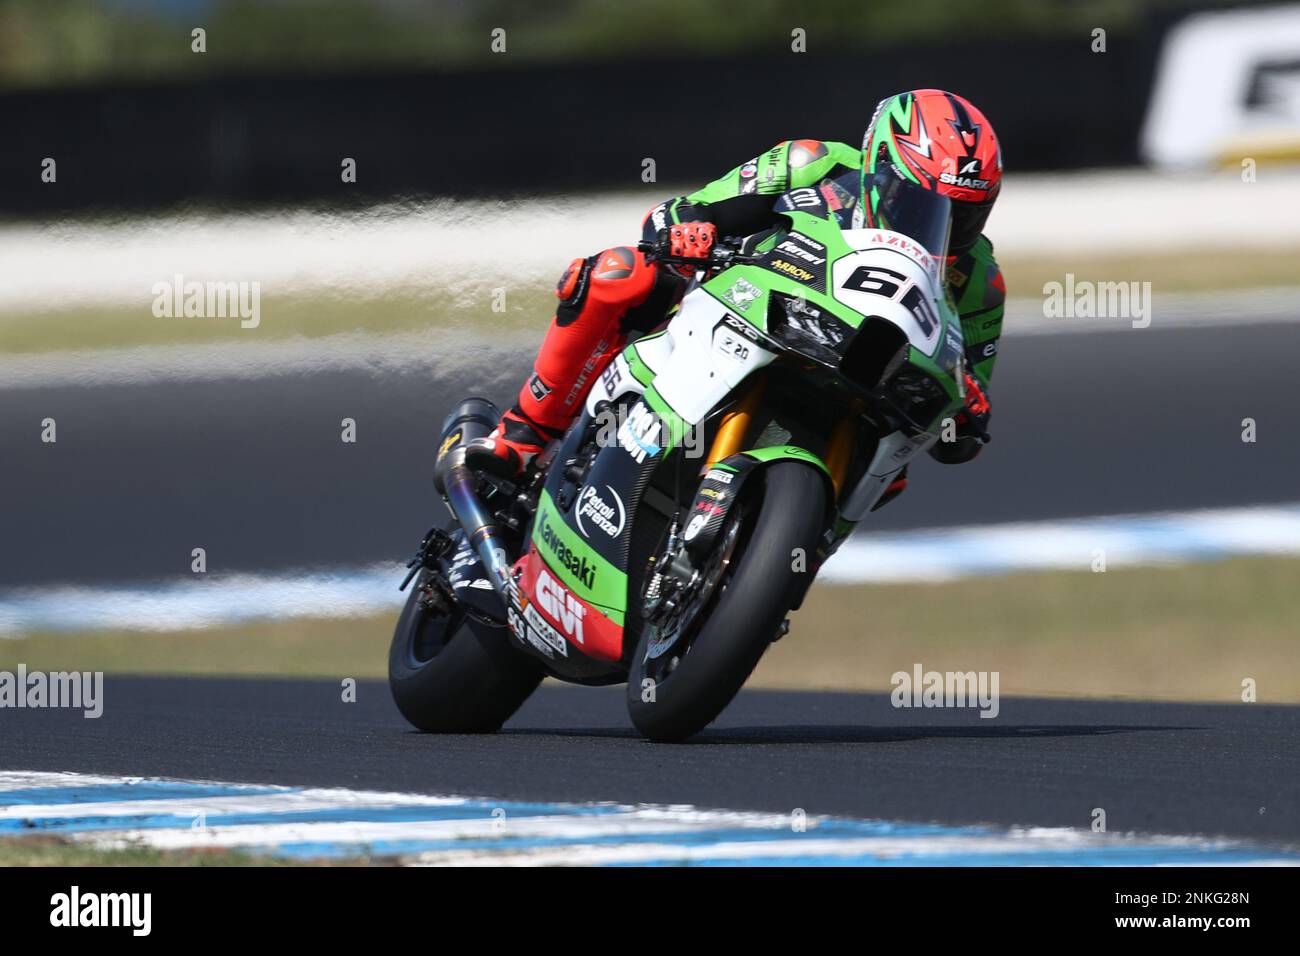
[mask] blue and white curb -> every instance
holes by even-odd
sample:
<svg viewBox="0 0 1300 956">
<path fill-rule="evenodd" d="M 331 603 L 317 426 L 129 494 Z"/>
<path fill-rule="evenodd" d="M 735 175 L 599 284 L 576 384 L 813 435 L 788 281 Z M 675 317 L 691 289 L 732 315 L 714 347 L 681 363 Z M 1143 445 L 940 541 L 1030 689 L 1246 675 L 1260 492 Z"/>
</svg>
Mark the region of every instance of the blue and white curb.
<svg viewBox="0 0 1300 956">
<path fill-rule="evenodd" d="M 1300 555 L 1300 504 L 1280 505 L 1001 524 L 857 535 L 846 542 L 819 573 L 819 582 L 850 584 L 876 582 L 940 581 L 973 576 L 1031 571 L 1062 570 L 1090 571 L 1100 554 L 1108 568 L 1175 564 L 1250 555 Z"/>
<path fill-rule="evenodd" d="M 863 534 L 851 538 L 820 572 L 819 582 L 837 584 L 943 581 L 972 576 L 1046 570 L 1091 570 L 1098 554 L 1104 554 L 1107 568 L 1187 562 L 1259 554 L 1300 555 L 1300 503 L 1167 514 L 1123 516 Z M 100 629 L 170 631 L 234 625 L 256 620 L 307 617 L 347 618 L 394 612 L 405 598 L 395 587 L 406 571 L 397 565 L 377 565 L 357 569 L 262 575 L 249 574 L 205 575 L 174 583 L 91 587 L 57 586 L 0 592 L 0 637 L 19 637 L 30 632 L 78 632 L 91 620 Z"/>
<path fill-rule="evenodd" d="M 961 827 L 648 805 L 533 803 L 460 797 L 29 772 L 0 772 L 0 840 L 52 833 L 98 849 L 149 847 L 163 850 L 228 849 L 298 860 L 376 858 L 415 865 L 851 865 L 855 866 L 1056 865 L 1300 865 L 1300 850 L 1200 838 L 1096 834 L 1076 829 Z"/>
</svg>

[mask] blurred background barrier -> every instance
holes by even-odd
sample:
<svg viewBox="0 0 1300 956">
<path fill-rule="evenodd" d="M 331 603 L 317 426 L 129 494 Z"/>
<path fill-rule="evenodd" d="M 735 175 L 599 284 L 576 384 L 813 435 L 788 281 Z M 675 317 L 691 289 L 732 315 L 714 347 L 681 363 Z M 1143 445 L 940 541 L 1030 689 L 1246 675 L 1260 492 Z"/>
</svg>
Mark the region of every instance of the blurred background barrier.
<svg viewBox="0 0 1300 956">
<path fill-rule="evenodd" d="M 997 0 L 969 8 L 926 0 L 897 5 L 835 0 L 792 11 L 780 3 L 568 2 L 536 6 L 502 0 L 341 3 L 330 0 L 122 0 L 52 3 L 4 0 L 0 7 L 0 117 L 8 145 L 0 154 L 0 212 L 27 216 L 103 207 L 372 200 L 411 195 L 498 195 L 626 186 L 639 180 L 645 158 L 654 159 L 660 181 L 704 182 L 783 138 L 812 137 L 856 142 L 876 100 L 897 90 L 934 85 L 957 90 L 979 104 L 997 125 L 1010 170 L 1068 169 L 1135 164 L 1159 51 L 1171 23 L 1204 5 L 1193 1 Z M 357 160 L 356 183 L 340 181 L 343 158 Z M 42 162 L 57 161 L 58 185 L 42 181 Z M 1175 84 L 1189 64 L 1174 56 Z"/>
<path fill-rule="evenodd" d="M 1212 163 L 1236 167 L 1244 156 L 1286 160 L 1300 159 L 1300 5 L 1270 5 L 1262 8 L 1205 12 L 1189 17 L 1173 26 L 1163 46 L 1150 110 L 1143 130 L 1142 145 L 1144 156 L 1158 165 L 1175 169 L 1201 168 Z"/>
<path fill-rule="evenodd" d="M 920 86 L 950 87 L 973 99 L 997 123 L 1008 163 L 1020 170 L 1134 164 L 1151 57 L 1094 57 L 1083 37 L 885 50 L 861 54 L 632 59 L 615 63 L 325 76 L 246 76 L 10 93 L 0 100 L 0 122 L 20 136 L 0 157 L 0 209 L 29 214 L 98 206 L 125 207 L 204 201 L 213 203 L 377 199 L 399 195 L 483 195 L 615 188 L 640 181 L 644 159 L 654 159 L 658 179 L 703 183 L 784 139 L 803 137 L 859 142 L 866 119 L 882 94 Z M 41 182 L 40 162 L 46 156 L 58 160 L 59 188 Z M 346 156 L 357 160 L 356 184 L 341 182 L 341 162 Z M 698 96 L 672 93 L 673 77 L 688 77 Z M 1099 98 L 1109 103 L 1103 112 L 1090 108 Z"/>
</svg>

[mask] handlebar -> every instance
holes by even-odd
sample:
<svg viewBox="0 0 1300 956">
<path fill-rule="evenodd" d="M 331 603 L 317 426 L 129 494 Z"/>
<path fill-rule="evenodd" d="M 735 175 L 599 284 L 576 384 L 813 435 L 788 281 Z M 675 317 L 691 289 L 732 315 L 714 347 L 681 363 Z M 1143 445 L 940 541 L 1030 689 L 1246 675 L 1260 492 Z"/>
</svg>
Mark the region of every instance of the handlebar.
<svg viewBox="0 0 1300 956">
<path fill-rule="evenodd" d="M 674 256 L 663 252 L 659 243 L 644 240 L 637 243 L 637 249 L 646 255 L 647 260 L 666 264 L 690 266 L 707 270 L 724 268 L 739 261 L 745 261 L 748 257 L 742 256 L 737 248 L 720 243 L 714 245 L 707 257 Z"/>
</svg>

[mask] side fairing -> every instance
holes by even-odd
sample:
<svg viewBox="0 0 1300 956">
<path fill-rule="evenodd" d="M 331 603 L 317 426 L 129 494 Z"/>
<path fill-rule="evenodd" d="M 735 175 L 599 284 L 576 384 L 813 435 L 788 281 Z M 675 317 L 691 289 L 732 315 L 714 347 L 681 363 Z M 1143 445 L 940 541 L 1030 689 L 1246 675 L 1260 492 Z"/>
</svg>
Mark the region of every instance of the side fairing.
<svg viewBox="0 0 1300 956">
<path fill-rule="evenodd" d="M 776 353 L 763 347 L 752 325 L 713 296 L 700 289 L 687 296 L 665 334 L 671 339 L 672 359 L 654 379 L 645 394 L 652 410 L 666 420 L 676 419 L 688 427 L 696 426 L 744 379 L 773 360 Z"/>
<path fill-rule="evenodd" d="M 525 628 L 519 639 L 560 667 L 560 657 L 573 657 L 553 647 L 556 632 L 586 657 L 612 662 L 621 659 L 628 603 L 628 567 L 634 520 L 654 470 L 668 453 L 679 447 L 692 460 L 706 456 L 701 423 L 745 377 L 772 361 L 776 354 L 762 347 L 753 327 L 706 292 L 698 290 L 688 295 L 665 331 L 629 346 L 594 387 L 581 423 L 571 430 L 557 456 L 557 463 L 575 462 L 587 437 L 594 437 L 598 451 L 579 483 L 570 480 L 566 467 L 557 466 L 549 473 L 532 528 L 530 546 L 516 583 L 520 602 L 511 625 Z"/>
</svg>

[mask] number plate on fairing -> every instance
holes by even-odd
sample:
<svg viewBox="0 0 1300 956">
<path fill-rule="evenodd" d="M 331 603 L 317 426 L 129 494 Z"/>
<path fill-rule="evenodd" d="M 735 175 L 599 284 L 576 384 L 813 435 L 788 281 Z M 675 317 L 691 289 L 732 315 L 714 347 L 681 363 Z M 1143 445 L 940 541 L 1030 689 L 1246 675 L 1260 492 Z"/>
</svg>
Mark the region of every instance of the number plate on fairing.
<svg viewBox="0 0 1300 956">
<path fill-rule="evenodd" d="M 845 238 L 859 248 L 837 260 L 832 267 L 831 287 L 835 300 L 865 316 L 879 316 L 899 326 L 906 334 L 910 343 L 927 356 L 933 356 L 939 347 L 945 325 L 941 286 L 936 277 L 938 265 L 924 250 L 897 234 L 876 230 L 853 230 L 845 233 Z"/>
</svg>

